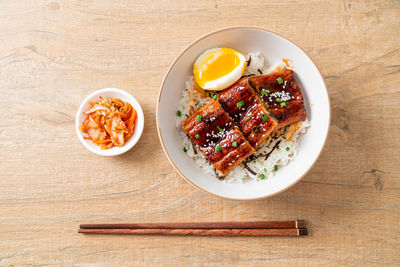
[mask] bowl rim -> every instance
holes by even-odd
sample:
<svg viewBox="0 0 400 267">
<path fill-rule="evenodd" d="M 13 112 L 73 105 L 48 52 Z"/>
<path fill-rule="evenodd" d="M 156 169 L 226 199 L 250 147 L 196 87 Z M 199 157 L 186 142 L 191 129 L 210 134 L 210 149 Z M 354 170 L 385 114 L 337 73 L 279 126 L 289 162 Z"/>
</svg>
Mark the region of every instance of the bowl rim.
<svg viewBox="0 0 400 267">
<path fill-rule="evenodd" d="M 284 36 L 276 32 L 257 26 L 232 26 L 218 29 L 203 35 L 193 41 L 180 52 L 170 65 L 162 80 L 159 91 L 156 104 L 156 125 L 159 138 L 162 148 L 169 162 L 183 179 L 195 188 L 203 192 L 228 200 L 234 200 L 245 201 L 266 199 L 286 191 L 301 181 L 310 171 L 318 160 L 326 144 L 330 129 L 331 115 L 331 106 L 328 91 L 324 79 L 319 69 L 310 56 L 306 53 L 304 49 L 295 42 Z M 315 66 L 323 82 L 325 91 L 328 97 L 327 99 L 328 105 L 328 127 L 323 144 L 316 158 L 304 173 L 294 182 L 288 185 L 282 189 L 274 193 L 264 196 L 252 198 L 235 198 L 218 195 L 203 188 L 197 185 L 184 175 L 176 165 L 172 159 L 165 146 L 159 123 L 159 105 L 166 79 L 174 66 L 186 51 L 198 42 L 203 39 L 220 32 L 232 30 L 236 30 L 239 29 L 249 29 L 256 30 L 276 35 L 292 43 L 300 49 L 309 59 Z"/>
<path fill-rule="evenodd" d="M 85 148 L 91 152 L 98 155 L 108 157 L 117 156 L 123 154 L 127 152 L 135 146 L 140 139 L 142 135 L 144 127 L 144 114 L 141 106 L 139 102 L 135 97 L 126 91 L 118 88 L 109 87 L 107 88 L 102 88 L 94 91 L 88 94 L 81 103 L 77 111 L 75 121 L 75 127 L 78 138 Z M 114 152 L 109 152 L 110 150 L 92 149 L 86 142 L 83 138 L 83 135 L 79 128 L 80 124 L 80 121 L 83 116 L 83 109 L 86 103 L 92 98 L 103 93 L 119 93 L 125 97 L 123 98 L 131 98 L 129 99 L 123 99 L 123 101 L 128 101 L 136 109 L 137 115 L 136 129 L 134 130 L 139 132 L 138 133 L 135 138 L 131 137 L 126 144 Z M 103 153 L 108 151 L 109 153 Z"/>
</svg>

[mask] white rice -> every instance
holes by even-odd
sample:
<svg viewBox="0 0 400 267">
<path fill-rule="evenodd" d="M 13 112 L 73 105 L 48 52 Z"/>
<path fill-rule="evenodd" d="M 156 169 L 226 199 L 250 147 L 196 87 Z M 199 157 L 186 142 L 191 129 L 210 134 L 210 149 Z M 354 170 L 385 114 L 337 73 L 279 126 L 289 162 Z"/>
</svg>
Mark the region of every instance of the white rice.
<svg viewBox="0 0 400 267">
<path fill-rule="evenodd" d="M 299 136 L 304 133 L 310 125 L 308 121 L 304 121 L 294 135 L 293 139 L 290 141 L 283 135 L 272 141 L 268 145 L 264 144 L 257 150 L 258 154 L 266 154 L 271 151 L 276 143 L 280 141 L 280 143 L 269 156 L 266 161 L 264 156 L 259 157 L 254 160 L 247 162 L 247 166 L 257 174 L 254 175 L 250 173 L 243 164 L 239 165 L 227 175 L 223 181 L 229 183 L 243 183 L 247 181 L 260 181 L 260 175 L 264 173 L 265 179 L 274 177 L 276 165 L 278 169 L 288 164 L 297 156 L 299 149 Z M 204 97 L 196 96 L 193 101 L 194 89 L 194 81 L 192 76 L 186 81 L 186 88 L 183 92 L 178 110 L 183 114 L 176 119 L 176 126 L 179 130 L 182 140 L 182 144 L 187 150 L 186 154 L 195 161 L 197 165 L 201 167 L 207 174 L 215 176 L 215 172 L 214 168 L 203 154 L 198 149 L 196 154 L 193 148 L 193 143 L 181 127 L 181 123 L 186 119 L 189 112 L 189 106 L 192 105 L 195 110 L 199 109 L 202 105 L 207 103 L 211 97 Z M 247 61 L 251 57 L 250 65 L 246 67 L 244 75 L 249 75 L 251 74 L 260 75 L 259 69 L 263 74 L 267 74 L 279 67 L 284 67 L 284 62 L 269 67 L 265 66 L 263 56 L 258 52 L 254 52 L 246 55 Z"/>
</svg>

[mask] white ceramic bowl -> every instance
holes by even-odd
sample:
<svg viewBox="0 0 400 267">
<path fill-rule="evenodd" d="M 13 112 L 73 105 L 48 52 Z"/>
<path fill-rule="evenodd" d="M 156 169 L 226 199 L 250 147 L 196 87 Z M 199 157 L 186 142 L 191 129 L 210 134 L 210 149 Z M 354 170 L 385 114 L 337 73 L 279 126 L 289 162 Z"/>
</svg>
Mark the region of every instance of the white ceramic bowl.
<svg viewBox="0 0 400 267">
<path fill-rule="evenodd" d="M 141 107 L 138 101 L 130 94 L 120 89 L 114 88 L 106 88 L 95 91 L 86 97 L 81 104 L 77 112 L 75 124 L 78 137 L 81 142 L 87 149 L 96 154 L 104 156 L 114 156 L 119 155 L 126 152 L 132 148 L 136 144 L 140 138 L 142 134 L 144 126 L 144 115 Z M 83 114 L 89 107 L 89 101 L 95 102 L 98 101 L 100 96 L 105 97 L 111 97 L 120 99 L 120 100 L 128 102 L 137 112 L 137 118 L 134 133 L 126 143 L 121 147 L 113 147 L 109 149 L 102 150 L 90 140 L 87 140 L 82 137 L 86 136 L 79 130 L 79 127 L 87 116 Z"/>
<path fill-rule="evenodd" d="M 253 27 L 234 27 L 220 30 L 210 33 L 200 38 L 188 46 L 175 60 L 167 72 L 161 85 L 157 106 L 157 124 L 160 141 L 169 161 L 183 178 L 195 187 L 212 194 L 229 199 L 246 200 L 264 198 L 274 195 L 287 189 L 300 180 L 310 169 L 317 159 L 324 145 L 328 132 L 330 121 L 330 106 L 327 91 L 322 77 L 316 66 L 305 52 L 295 44 L 279 34 Z M 244 53 L 261 51 L 266 60 L 266 64 L 272 65 L 281 62 L 283 58 L 288 58 L 293 61 L 304 96 L 308 119 L 312 124 L 305 134 L 300 137 L 300 147 L 298 156 L 285 167 L 280 168 L 273 177 L 262 181 L 247 182 L 243 184 L 231 184 L 223 182 L 212 176 L 205 174 L 182 150 L 182 144 L 179 132 L 175 125 L 176 115 L 182 92 L 185 88 L 185 82 L 192 73 L 194 61 L 204 50 L 216 47 L 229 47 Z"/>
</svg>

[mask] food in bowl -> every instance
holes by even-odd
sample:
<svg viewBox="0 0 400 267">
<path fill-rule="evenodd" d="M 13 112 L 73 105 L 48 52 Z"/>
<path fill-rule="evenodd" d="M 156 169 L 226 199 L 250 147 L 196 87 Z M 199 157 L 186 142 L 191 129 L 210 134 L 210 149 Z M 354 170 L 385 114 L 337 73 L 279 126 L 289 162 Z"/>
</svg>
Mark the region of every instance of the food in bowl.
<svg viewBox="0 0 400 267">
<path fill-rule="evenodd" d="M 176 123 L 181 134 L 184 152 L 209 174 L 213 174 L 218 178 L 227 182 L 238 182 L 242 183 L 251 180 L 260 181 L 273 176 L 280 168 L 286 165 L 297 156 L 299 145 L 299 136 L 304 133 L 309 125 L 306 114 L 301 90 L 294 71 L 282 62 L 269 68 L 265 66 L 263 57 L 260 53 L 255 52 L 245 55 L 246 60 L 241 75 L 228 85 L 224 87 L 220 84 L 206 87 L 196 77 L 199 58 L 194 65 L 194 77 L 189 77 L 177 113 Z M 237 68 L 235 61 L 227 60 L 226 64 L 234 66 L 223 66 L 227 70 Z M 213 58 L 209 57 L 206 65 L 213 66 Z M 218 81 L 219 77 L 214 75 L 213 79 Z M 214 49 L 206 51 L 220 51 Z M 223 76 L 227 72 L 220 72 Z M 200 57 L 204 57 L 204 52 Z"/>
<path fill-rule="evenodd" d="M 81 132 L 87 134 L 83 139 L 90 140 L 101 149 L 108 149 L 114 147 L 114 146 L 121 147 L 131 138 L 134 133 L 137 116 L 137 112 L 132 106 L 132 105 L 117 98 L 104 98 L 100 96 L 100 100 L 96 102 L 89 102 L 90 108 L 84 112 L 86 118 L 79 127 Z"/>
<path fill-rule="evenodd" d="M 220 93 L 217 97 L 218 101 L 225 111 L 232 117 L 234 121 L 239 127 L 253 148 L 258 149 L 261 145 L 276 127 L 278 123 L 276 119 L 269 114 L 261 100 L 250 87 L 248 78 L 245 77 L 229 88 Z"/>
<path fill-rule="evenodd" d="M 206 51 L 199 56 L 194 64 L 193 74 L 195 82 L 202 88 L 206 90 L 212 90 L 216 91 L 224 89 L 230 86 L 240 79 L 244 71 L 246 64 L 246 59 L 244 55 L 233 49 L 229 48 L 213 48 Z"/>
<path fill-rule="evenodd" d="M 247 140 L 233 120 L 222 108 L 217 100 L 212 99 L 186 120 L 182 122 L 183 129 L 197 146 L 201 152 L 205 155 L 208 160 L 214 167 L 219 176 L 224 176 L 226 175 L 244 160 L 256 152 L 256 151 Z"/>
</svg>

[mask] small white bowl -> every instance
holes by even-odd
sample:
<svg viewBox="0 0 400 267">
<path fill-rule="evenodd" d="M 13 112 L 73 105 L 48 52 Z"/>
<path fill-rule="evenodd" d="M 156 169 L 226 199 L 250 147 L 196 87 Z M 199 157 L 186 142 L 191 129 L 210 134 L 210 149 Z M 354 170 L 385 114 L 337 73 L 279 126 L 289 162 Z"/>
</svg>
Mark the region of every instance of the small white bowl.
<svg viewBox="0 0 400 267">
<path fill-rule="evenodd" d="M 161 85 L 157 105 L 157 127 L 161 143 L 167 158 L 180 175 L 193 186 L 204 191 L 227 199 L 244 200 L 258 199 L 272 196 L 286 190 L 301 180 L 314 164 L 321 152 L 327 138 L 330 121 L 330 107 L 328 94 L 321 74 L 311 59 L 301 48 L 285 37 L 267 30 L 253 27 L 233 27 L 215 31 L 201 37 L 188 46 L 176 59 L 169 68 Z M 299 153 L 296 158 L 286 166 L 279 169 L 274 177 L 257 182 L 246 182 L 242 184 L 227 183 L 219 181 L 215 176 L 208 175 L 190 158 L 182 151 L 182 141 L 179 131 L 175 125 L 176 113 L 182 93 L 185 89 L 185 82 L 193 73 L 193 64 L 198 56 L 206 50 L 215 47 L 229 47 L 243 53 L 254 52 L 261 52 L 269 66 L 281 62 L 284 57 L 293 60 L 295 70 L 302 88 L 307 113 L 307 117 L 311 124 L 306 133 L 301 136 Z"/>
<path fill-rule="evenodd" d="M 86 97 L 81 104 L 77 112 L 75 123 L 77 135 L 82 144 L 89 150 L 94 153 L 103 156 L 114 156 L 122 154 L 126 152 L 132 148 L 136 144 L 140 138 L 142 134 L 144 126 L 144 115 L 141 107 L 138 101 L 130 94 L 120 89 L 114 88 L 106 88 L 95 91 Z M 79 127 L 87 116 L 83 113 L 90 108 L 89 101 L 95 102 L 99 100 L 100 96 L 103 97 L 108 97 L 117 98 L 123 101 L 125 101 L 132 105 L 132 106 L 137 112 L 137 118 L 134 133 L 125 144 L 121 147 L 113 147 L 109 149 L 102 150 L 90 140 L 84 139 L 85 134 L 80 131 Z"/>
</svg>

